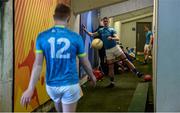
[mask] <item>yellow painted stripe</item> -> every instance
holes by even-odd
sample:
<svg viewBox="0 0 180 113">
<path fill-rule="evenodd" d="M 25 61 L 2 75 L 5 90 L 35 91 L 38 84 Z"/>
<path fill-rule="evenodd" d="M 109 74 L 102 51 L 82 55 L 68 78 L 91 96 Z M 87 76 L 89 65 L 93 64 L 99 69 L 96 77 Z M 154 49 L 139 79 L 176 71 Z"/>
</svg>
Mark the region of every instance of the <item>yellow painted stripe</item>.
<svg viewBox="0 0 180 113">
<path fill-rule="evenodd" d="M 36 50 L 36 53 L 43 53 L 43 51 L 41 50 Z"/>
<path fill-rule="evenodd" d="M 78 56 L 80 57 L 84 57 L 88 54 L 84 53 L 81 53 L 83 54 L 79 54 Z"/>
<path fill-rule="evenodd" d="M 64 28 L 66 27 L 63 25 L 55 25 L 55 27 Z"/>
</svg>

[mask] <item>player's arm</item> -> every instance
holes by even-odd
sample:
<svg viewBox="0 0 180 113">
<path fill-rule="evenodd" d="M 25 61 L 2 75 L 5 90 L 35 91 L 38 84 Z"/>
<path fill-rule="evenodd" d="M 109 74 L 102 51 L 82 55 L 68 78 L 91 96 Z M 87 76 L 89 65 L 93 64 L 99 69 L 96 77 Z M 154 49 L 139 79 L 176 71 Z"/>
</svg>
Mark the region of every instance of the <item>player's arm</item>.
<svg viewBox="0 0 180 113">
<path fill-rule="evenodd" d="M 21 98 L 21 104 L 23 105 L 27 105 L 29 103 L 34 92 L 35 86 L 40 76 L 40 75 L 42 68 L 44 56 L 43 57 L 43 53 L 42 49 L 43 51 L 41 44 L 42 44 L 41 39 L 41 35 L 42 34 L 38 35 L 36 42 L 36 55 L 35 60 L 33 65 L 33 69 L 32 69 L 30 81 L 28 87 L 23 94 Z"/>
<path fill-rule="evenodd" d="M 112 35 L 107 38 L 110 40 L 120 41 L 119 40 L 119 36 L 118 36 L 116 31 L 115 31 L 112 27 L 111 32 Z"/>
<path fill-rule="evenodd" d="M 119 41 L 119 36 L 118 38 L 117 34 L 113 34 L 113 36 L 109 36 L 108 39 L 111 40 Z"/>
<path fill-rule="evenodd" d="M 87 56 L 83 56 L 85 57 L 79 57 L 80 65 L 81 63 L 83 67 L 86 72 L 89 76 L 92 81 L 93 81 L 95 87 L 96 83 L 96 78 L 93 73 L 92 68 L 89 61 Z"/>
<path fill-rule="evenodd" d="M 75 42 L 77 42 L 77 54 L 79 58 L 80 64 L 82 64 L 83 67 L 86 72 L 92 81 L 94 86 L 96 85 L 96 79 L 92 71 L 92 68 L 90 64 L 87 56 L 85 52 L 84 42 L 83 41 L 81 36 L 78 36 L 77 39 L 79 39 Z"/>
<path fill-rule="evenodd" d="M 95 33 L 90 32 L 86 29 L 85 25 L 83 25 L 83 29 L 89 36 L 94 37 L 98 36 L 98 32 L 93 32 Z"/>
<path fill-rule="evenodd" d="M 116 34 L 114 34 L 112 38 L 112 40 L 119 41 L 119 36 Z"/>
<path fill-rule="evenodd" d="M 150 44 L 152 44 L 153 40 L 153 35 L 151 33 L 150 38 Z"/>
<path fill-rule="evenodd" d="M 32 96 L 34 92 L 35 86 L 40 76 L 41 70 L 42 70 L 43 60 L 44 58 L 42 53 L 37 53 L 36 56 L 32 71 L 30 80 L 28 88 L 26 89 L 21 98 L 21 104 L 24 106 L 28 104 L 31 100 Z"/>
</svg>

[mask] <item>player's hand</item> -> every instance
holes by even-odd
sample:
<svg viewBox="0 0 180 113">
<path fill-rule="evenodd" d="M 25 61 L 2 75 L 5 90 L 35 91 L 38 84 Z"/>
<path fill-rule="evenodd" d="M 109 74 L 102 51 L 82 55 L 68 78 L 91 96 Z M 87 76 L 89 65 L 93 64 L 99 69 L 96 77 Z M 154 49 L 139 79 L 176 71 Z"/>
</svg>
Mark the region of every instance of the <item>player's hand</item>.
<svg viewBox="0 0 180 113">
<path fill-rule="evenodd" d="M 27 89 L 23 94 L 21 98 L 21 101 L 20 102 L 22 106 L 27 106 L 27 104 L 29 104 L 33 95 L 34 91 L 35 90 L 30 89 Z"/>
<path fill-rule="evenodd" d="M 90 83 L 94 88 L 96 85 L 96 81 L 97 81 L 95 76 L 93 76 L 92 78 L 91 76 Z"/>
<path fill-rule="evenodd" d="M 109 40 L 113 40 L 113 37 L 109 36 L 108 39 Z"/>
<path fill-rule="evenodd" d="M 82 26 L 83 30 L 86 30 L 86 27 L 83 23 Z"/>
</svg>

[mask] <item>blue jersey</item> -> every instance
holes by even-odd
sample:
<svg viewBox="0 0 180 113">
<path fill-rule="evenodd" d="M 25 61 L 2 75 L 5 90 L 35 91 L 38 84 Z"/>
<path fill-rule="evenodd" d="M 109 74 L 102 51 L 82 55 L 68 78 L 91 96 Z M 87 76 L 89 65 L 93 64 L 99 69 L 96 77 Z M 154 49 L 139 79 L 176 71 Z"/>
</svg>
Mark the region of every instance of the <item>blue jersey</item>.
<svg viewBox="0 0 180 113">
<path fill-rule="evenodd" d="M 114 40 L 108 40 L 109 35 L 110 36 L 112 36 L 117 33 L 116 32 L 113 28 L 108 27 L 104 27 L 102 28 L 101 28 L 97 31 L 103 42 L 105 49 L 109 49 L 115 47 L 116 45 L 116 41 Z"/>
<path fill-rule="evenodd" d="M 150 39 L 152 35 L 153 35 L 151 31 L 148 31 L 146 34 L 146 43 L 144 44 L 149 44 L 150 43 Z"/>
<path fill-rule="evenodd" d="M 46 63 L 46 84 L 50 86 L 63 86 L 75 84 L 79 82 L 79 79 L 76 66 L 76 55 L 80 56 L 78 57 L 83 57 L 87 54 L 85 54 L 84 44 L 82 39 L 81 36 L 71 31 L 64 27 L 60 26 L 55 26 L 50 29 L 39 34 L 36 41 L 36 53 L 43 53 L 44 57 L 45 55 Z"/>
</svg>

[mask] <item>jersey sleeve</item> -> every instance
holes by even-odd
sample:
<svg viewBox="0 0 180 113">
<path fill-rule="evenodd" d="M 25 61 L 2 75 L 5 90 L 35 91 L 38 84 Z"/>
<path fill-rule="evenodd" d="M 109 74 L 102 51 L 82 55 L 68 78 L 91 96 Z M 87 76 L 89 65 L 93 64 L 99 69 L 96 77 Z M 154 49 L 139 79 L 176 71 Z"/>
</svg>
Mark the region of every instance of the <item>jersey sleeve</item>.
<svg viewBox="0 0 180 113">
<path fill-rule="evenodd" d="M 150 39 L 152 35 L 153 37 L 153 33 L 152 32 L 148 32 L 148 33 L 147 35 Z"/>
<path fill-rule="evenodd" d="M 153 37 L 153 33 L 151 31 L 150 36 L 152 35 Z"/>
<path fill-rule="evenodd" d="M 96 31 L 99 36 L 101 35 L 102 29 L 103 28 L 100 28 Z"/>
<path fill-rule="evenodd" d="M 112 27 L 111 33 L 112 31 L 112 35 L 117 34 L 116 30 L 113 28 Z"/>
<path fill-rule="evenodd" d="M 43 53 L 43 50 L 41 44 L 41 39 L 40 41 L 41 37 L 39 34 L 36 40 L 36 53 Z"/>
<path fill-rule="evenodd" d="M 77 44 L 77 53 L 78 57 L 85 57 L 86 55 L 84 43 L 82 38 L 79 34 Z"/>
</svg>

